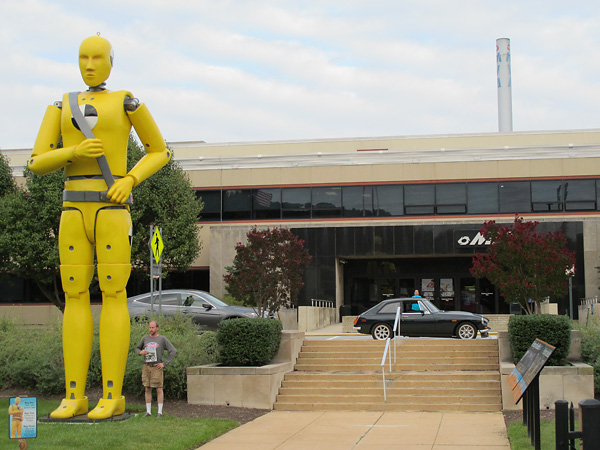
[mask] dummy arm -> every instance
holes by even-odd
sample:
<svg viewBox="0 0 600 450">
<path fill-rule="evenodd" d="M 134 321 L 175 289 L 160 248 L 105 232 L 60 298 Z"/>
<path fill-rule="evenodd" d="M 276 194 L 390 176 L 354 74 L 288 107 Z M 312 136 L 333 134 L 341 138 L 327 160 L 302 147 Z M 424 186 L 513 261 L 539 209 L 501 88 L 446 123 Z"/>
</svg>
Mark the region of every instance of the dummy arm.
<svg viewBox="0 0 600 450">
<path fill-rule="evenodd" d="M 33 148 L 32 156 L 28 162 L 29 169 L 36 174 L 43 175 L 53 172 L 62 168 L 71 163 L 74 159 L 85 158 L 96 158 L 104 153 L 102 143 L 100 139 L 88 139 L 75 146 L 61 148 L 57 148 L 60 132 L 61 111 L 57 106 L 51 105 L 47 109 L 45 114 Z"/>
<path fill-rule="evenodd" d="M 117 203 L 122 203 L 129 198 L 132 189 L 144 180 L 155 173 L 168 163 L 171 157 L 171 153 L 166 147 L 165 142 L 156 124 L 147 107 L 142 102 L 136 110 L 127 112 L 131 122 L 139 137 L 147 153 L 131 170 L 124 178 L 117 179 L 108 192 L 107 195 L 110 200 Z"/>
</svg>

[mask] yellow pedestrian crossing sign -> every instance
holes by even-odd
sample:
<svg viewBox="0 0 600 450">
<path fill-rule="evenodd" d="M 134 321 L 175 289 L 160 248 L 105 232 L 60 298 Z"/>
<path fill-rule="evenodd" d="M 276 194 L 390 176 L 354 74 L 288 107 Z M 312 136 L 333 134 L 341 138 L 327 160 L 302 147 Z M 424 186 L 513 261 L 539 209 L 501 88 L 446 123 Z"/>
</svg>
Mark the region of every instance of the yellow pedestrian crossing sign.
<svg viewBox="0 0 600 450">
<path fill-rule="evenodd" d="M 151 248 L 156 264 L 159 264 L 164 247 L 164 244 L 161 235 L 159 227 L 156 227 L 151 241 Z"/>
</svg>

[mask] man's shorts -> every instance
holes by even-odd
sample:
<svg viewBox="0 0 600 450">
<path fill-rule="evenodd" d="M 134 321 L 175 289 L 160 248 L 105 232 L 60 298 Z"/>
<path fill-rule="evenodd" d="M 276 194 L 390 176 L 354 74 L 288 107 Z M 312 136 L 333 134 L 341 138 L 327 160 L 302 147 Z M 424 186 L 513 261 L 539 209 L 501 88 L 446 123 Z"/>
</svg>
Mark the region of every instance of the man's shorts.
<svg viewBox="0 0 600 450">
<path fill-rule="evenodd" d="M 158 388 L 162 388 L 164 378 L 163 373 L 164 371 L 154 365 L 144 364 L 142 370 L 142 382 L 143 386 L 147 387 Z"/>
</svg>

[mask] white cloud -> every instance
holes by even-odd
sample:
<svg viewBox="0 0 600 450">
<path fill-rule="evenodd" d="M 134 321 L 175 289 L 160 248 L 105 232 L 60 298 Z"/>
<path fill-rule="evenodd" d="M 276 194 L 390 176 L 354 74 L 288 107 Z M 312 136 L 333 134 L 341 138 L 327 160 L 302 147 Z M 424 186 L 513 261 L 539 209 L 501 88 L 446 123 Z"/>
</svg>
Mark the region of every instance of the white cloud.
<svg viewBox="0 0 600 450">
<path fill-rule="evenodd" d="M 60 98 L 63 92 L 83 88 L 75 58 L 80 40 L 99 31 L 112 42 L 117 57 L 108 87 L 129 90 L 149 105 L 167 141 L 204 140 L 212 142 L 362 136 L 462 133 L 497 130 L 495 38 L 512 38 L 514 130 L 596 128 L 600 122 L 598 110 L 600 58 L 595 55 L 600 39 L 600 17 L 594 3 L 579 1 L 577 7 L 557 1 L 533 2 L 470 0 L 461 3 L 433 0 L 414 2 L 347 0 L 307 1 L 230 0 L 218 1 L 106 0 L 99 9 L 73 0 L 4 0 L 0 5 L 0 50 L 4 56 L 0 92 L 2 129 L 0 148 L 32 146 L 45 106 Z"/>
</svg>

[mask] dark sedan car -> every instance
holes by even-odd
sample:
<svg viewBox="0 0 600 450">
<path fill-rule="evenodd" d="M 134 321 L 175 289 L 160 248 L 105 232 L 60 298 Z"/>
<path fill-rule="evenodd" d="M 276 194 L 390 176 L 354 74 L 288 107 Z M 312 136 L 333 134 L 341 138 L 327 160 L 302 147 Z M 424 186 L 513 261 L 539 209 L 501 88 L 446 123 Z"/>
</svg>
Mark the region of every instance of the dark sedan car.
<svg viewBox="0 0 600 450">
<path fill-rule="evenodd" d="M 128 298 L 128 307 L 131 319 L 146 318 L 154 312 L 163 315 L 174 315 L 179 313 L 191 317 L 194 323 L 201 325 L 202 329 L 216 331 L 220 321 L 235 318 L 253 318 L 258 317 L 253 308 L 229 305 L 208 293 L 203 291 L 193 290 L 163 290 L 159 301 L 159 293 L 155 291 L 152 303 L 150 292 Z"/>
<path fill-rule="evenodd" d="M 383 340 L 391 337 L 398 307 L 400 307 L 401 317 L 399 334 L 404 336 L 455 337 L 462 339 L 475 339 L 479 331 L 482 337 L 488 337 L 489 330 L 488 325 L 488 319 L 480 315 L 462 311 L 441 311 L 427 299 L 412 297 L 410 298 L 398 298 L 385 300 L 361 314 L 355 319 L 354 329 L 360 333 L 371 334 L 374 339 Z"/>
</svg>

